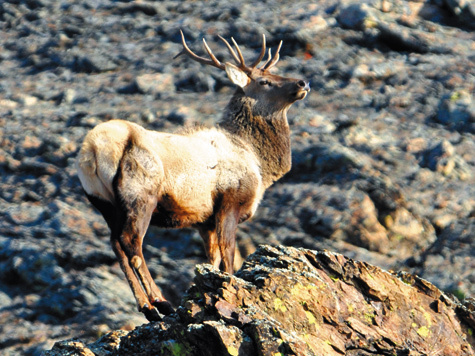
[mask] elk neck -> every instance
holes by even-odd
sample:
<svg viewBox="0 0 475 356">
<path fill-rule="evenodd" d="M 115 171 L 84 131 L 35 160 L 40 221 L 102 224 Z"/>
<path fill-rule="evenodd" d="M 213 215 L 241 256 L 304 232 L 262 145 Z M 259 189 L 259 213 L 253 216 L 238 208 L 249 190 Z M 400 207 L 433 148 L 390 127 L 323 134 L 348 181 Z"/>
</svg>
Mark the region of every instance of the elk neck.
<svg viewBox="0 0 475 356">
<path fill-rule="evenodd" d="M 263 184 L 267 187 L 280 178 L 290 170 L 291 166 L 291 155 L 290 130 L 287 119 L 286 113 L 290 105 L 282 109 L 269 112 L 260 112 L 256 107 L 256 101 L 249 97 L 245 96 L 242 90 L 238 89 L 228 104 L 225 111 L 219 126 L 233 136 L 245 142 L 253 148 L 260 164 Z"/>
</svg>

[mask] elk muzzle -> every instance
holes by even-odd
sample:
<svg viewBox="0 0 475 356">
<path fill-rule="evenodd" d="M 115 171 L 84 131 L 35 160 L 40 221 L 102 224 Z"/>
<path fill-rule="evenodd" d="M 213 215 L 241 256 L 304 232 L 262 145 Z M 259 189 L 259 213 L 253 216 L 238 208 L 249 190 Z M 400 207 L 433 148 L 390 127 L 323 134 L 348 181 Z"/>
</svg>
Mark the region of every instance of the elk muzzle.
<svg viewBox="0 0 475 356">
<path fill-rule="evenodd" d="M 297 85 L 297 90 L 295 94 L 295 98 L 296 100 L 300 100 L 304 99 L 311 89 L 310 88 L 310 83 L 304 80 L 298 80 Z"/>
</svg>

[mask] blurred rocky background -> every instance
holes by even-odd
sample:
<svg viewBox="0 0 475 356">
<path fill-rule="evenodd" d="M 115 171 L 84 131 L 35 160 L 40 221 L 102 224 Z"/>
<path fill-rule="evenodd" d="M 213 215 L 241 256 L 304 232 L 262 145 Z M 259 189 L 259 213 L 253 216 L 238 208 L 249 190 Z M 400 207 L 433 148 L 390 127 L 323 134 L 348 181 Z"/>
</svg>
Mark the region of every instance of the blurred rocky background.
<svg viewBox="0 0 475 356">
<path fill-rule="evenodd" d="M 414 273 L 461 300 L 475 296 L 475 4 L 468 0 L 399 1 L 395 0 L 353 1 L 348 0 L 239 2 L 203 1 L 7 0 L 0 3 L 0 353 L 4 355 L 38 355 L 59 340 L 78 337 L 88 343 L 115 329 L 131 330 L 147 321 L 137 312 L 132 295 L 109 245 L 109 232 L 101 216 L 93 210 L 83 193 L 73 164 L 84 135 L 98 123 L 114 118 L 128 119 L 154 130 L 172 131 L 185 125 L 217 123 L 233 89 L 224 74 L 184 58 L 172 59 L 181 49 L 179 30 L 183 29 L 192 49 L 203 54 L 201 40 L 204 36 L 220 59 L 228 58 L 227 52 L 216 36 L 235 37 L 247 59 L 258 55 L 262 32 L 272 48 L 284 40 L 278 74 L 305 78 L 311 81 L 312 91 L 304 101 L 296 103 L 288 113 L 293 132 L 293 167 L 290 173 L 268 190 L 255 218 L 240 227 L 238 237 L 243 257 L 263 244 L 325 249 L 386 269 Z M 145 244 L 146 258 L 155 280 L 175 306 L 192 282 L 195 264 L 206 261 L 197 232 L 150 229 Z"/>
</svg>

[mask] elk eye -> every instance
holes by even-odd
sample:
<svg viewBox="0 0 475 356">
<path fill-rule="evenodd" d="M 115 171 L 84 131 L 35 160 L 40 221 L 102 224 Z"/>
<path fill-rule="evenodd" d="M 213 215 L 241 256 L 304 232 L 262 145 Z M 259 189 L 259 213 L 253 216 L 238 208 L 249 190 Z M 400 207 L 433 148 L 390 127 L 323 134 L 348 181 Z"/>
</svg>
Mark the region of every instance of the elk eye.
<svg viewBox="0 0 475 356">
<path fill-rule="evenodd" d="M 272 83 L 270 81 L 262 79 L 262 80 L 259 81 L 259 84 L 262 85 L 267 85 L 272 86 Z"/>
</svg>

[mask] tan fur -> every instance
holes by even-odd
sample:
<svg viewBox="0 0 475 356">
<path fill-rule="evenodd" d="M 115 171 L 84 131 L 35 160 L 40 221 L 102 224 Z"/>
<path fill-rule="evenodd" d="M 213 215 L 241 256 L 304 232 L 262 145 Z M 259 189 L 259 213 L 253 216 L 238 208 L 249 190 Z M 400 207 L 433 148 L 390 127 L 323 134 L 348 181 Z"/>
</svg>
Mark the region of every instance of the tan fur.
<svg viewBox="0 0 475 356">
<path fill-rule="evenodd" d="M 136 160 L 134 168 L 134 179 L 127 182 L 127 190 L 122 193 L 125 200 L 133 200 L 135 196 L 141 195 L 145 184 L 155 190 L 157 203 L 176 215 L 177 219 L 184 221 L 180 227 L 189 227 L 203 222 L 213 213 L 214 197 L 221 193 L 233 191 L 239 203 L 245 207 L 244 213 L 252 217 L 263 194 L 258 161 L 251 148 L 235 147 L 224 133 L 215 129 L 201 130 L 182 135 L 164 133 L 145 130 L 138 125 L 127 121 L 113 120 L 96 126 L 85 138 L 78 160 L 78 175 L 86 192 L 115 204 L 112 184 L 125 148 L 129 140 L 139 147 L 133 155 Z"/>
<path fill-rule="evenodd" d="M 190 227 L 197 228 L 203 239 L 207 256 L 211 264 L 218 268 L 222 262 L 225 271 L 232 273 L 235 249 L 235 236 L 237 225 L 253 216 L 266 188 L 289 171 L 291 166 L 290 135 L 286 114 L 292 103 L 305 97 L 309 89 L 308 83 L 301 80 L 280 77 L 267 72 L 278 60 L 277 54 L 261 68 L 247 67 L 242 59 L 239 67 L 199 57 L 187 51 L 193 59 L 225 69 L 229 78 L 239 87 L 226 108 L 219 128 L 196 127 L 172 134 L 147 130 L 137 124 L 121 120 L 113 120 L 99 125 L 86 135 L 77 160 L 78 177 L 90 201 L 103 215 L 111 230 L 111 244 L 136 298 L 139 308 L 149 320 L 159 320 L 155 307 L 164 314 L 169 314 L 172 310 L 151 277 L 142 252 L 142 242 L 149 225 L 178 228 Z M 262 49 L 258 62 L 262 59 L 266 47 Z"/>
</svg>

